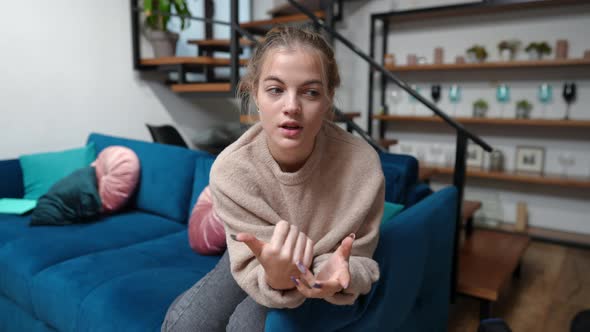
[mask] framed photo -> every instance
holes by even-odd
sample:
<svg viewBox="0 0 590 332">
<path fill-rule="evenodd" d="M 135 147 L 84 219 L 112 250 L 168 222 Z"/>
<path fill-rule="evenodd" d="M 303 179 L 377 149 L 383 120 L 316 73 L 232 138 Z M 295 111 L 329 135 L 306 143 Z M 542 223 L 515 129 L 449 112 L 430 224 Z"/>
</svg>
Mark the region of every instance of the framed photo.
<svg viewBox="0 0 590 332">
<path fill-rule="evenodd" d="M 545 151 L 543 147 L 518 146 L 516 147 L 515 170 L 518 172 L 534 173 L 538 174 L 542 174 L 544 170 L 544 157 Z"/>
<path fill-rule="evenodd" d="M 469 144 L 467 148 L 466 161 L 467 167 L 478 168 L 483 168 L 484 154 L 484 152 L 482 148 L 477 145 L 473 144 Z"/>
</svg>

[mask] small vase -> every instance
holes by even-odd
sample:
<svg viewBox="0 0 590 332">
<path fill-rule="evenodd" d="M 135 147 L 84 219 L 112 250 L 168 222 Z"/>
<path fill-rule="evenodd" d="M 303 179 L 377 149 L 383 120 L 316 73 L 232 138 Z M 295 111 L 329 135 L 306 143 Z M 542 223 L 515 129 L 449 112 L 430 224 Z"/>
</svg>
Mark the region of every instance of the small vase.
<svg viewBox="0 0 590 332">
<path fill-rule="evenodd" d="M 509 49 L 502 49 L 500 53 L 500 57 L 502 61 L 510 61 L 514 60 L 515 56 L 514 52 L 513 52 Z"/>
<path fill-rule="evenodd" d="M 531 109 L 529 109 L 521 107 L 517 107 L 516 112 L 516 118 L 519 119 L 529 119 L 530 117 Z"/>
<path fill-rule="evenodd" d="M 473 117 L 478 118 L 482 118 L 486 117 L 487 109 L 487 108 L 475 106 L 473 108 Z"/>
<path fill-rule="evenodd" d="M 178 34 L 166 31 L 148 30 L 146 33 L 148 39 L 152 45 L 154 51 L 154 55 L 156 58 L 165 57 L 170 57 L 175 55 L 176 51 L 176 46 L 179 36 Z"/>
<path fill-rule="evenodd" d="M 541 60 L 542 58 L 542 57 L 541 53 L 535 50 L 531 50 L 527 52 L 529 56 L 529 60 L 534 61 Z"/>
<path fill-rule="evenodd" d="M 467 62 L 472 63 L 478 63 L 482 61 L 478 59 L 475 53 L 471 52 L 468 52 L 467 55 Z"/>
</svg>

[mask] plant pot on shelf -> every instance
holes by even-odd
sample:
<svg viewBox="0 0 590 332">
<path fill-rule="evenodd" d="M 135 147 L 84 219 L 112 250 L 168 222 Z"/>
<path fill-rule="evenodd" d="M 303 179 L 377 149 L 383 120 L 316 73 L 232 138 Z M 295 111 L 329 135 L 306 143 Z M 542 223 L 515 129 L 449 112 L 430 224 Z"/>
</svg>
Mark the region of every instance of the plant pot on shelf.
<svg viewBox="0 0 590 332">
<path fill-rule="evenodd" d="M 513 61 L 515 58 L 515 52 L 509 49 L 502 49 L 500 52 L 500 57 L 502 61 Z"/>
<path fill-rule="evenodd" d="M 178 34 L 173 32 L 156 30 L 146 30 L 146 37 L 150 42 L 153 48 L 155 58 L 175 56 L 176 52 L 176 45 L 179 38 Z"/>
<path fill-rule="evenodd" d="M 473 117 L 478 118 L 485 118 L 488 110 L 487 107 L 474 106 L 473 109 Z"/>
<path fill-rule="evenodd" d="M 530 114 L 532 110 L 532 106 L 529 102 L 525 100 L 522 100 L 517 102 L 515 115 L 517 119 L 528 119 L 530 118 Z"/>
<path fill-rule="evenodd" d="M 542 53 L 541 53 L 536 50 L 530 50 L 526 52 L 528 53 L 529 60 L 534 61 L 541 60 L 542 58 Z"/>
</svg>

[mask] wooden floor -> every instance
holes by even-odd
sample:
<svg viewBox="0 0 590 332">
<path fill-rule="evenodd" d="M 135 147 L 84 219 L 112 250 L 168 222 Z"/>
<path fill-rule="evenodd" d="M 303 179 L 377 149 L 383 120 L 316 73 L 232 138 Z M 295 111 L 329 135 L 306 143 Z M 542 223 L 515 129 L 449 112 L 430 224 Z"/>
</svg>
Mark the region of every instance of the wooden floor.
<svg viewBox="0 0 590 332">
<path fill-rule="evenodd" d="M 521 279 L 513 279 L 503 295 L 493 308 L 493 316 L 505 319 L 514 332 L 568 332 L 571 321 L 576 313 L 585 309 L 590 309 L 590 250 L 578 249 L 534 241 L 530 245 L 523 258 Z M 479 303 L 472 298 L 459 297 L 456 304 L 451 307 L 451 311 L 449 327 L 449 332 L 473 332 L 477 331 L 479 313 Z"/>
</svg>

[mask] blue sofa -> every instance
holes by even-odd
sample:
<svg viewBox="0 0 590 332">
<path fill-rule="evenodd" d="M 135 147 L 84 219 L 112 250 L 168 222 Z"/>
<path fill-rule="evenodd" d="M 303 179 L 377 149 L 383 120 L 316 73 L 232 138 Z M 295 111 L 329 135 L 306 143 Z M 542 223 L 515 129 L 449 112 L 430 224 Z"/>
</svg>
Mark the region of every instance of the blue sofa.
<svg viewBox="0 0 590 332">
<path fill-rule="evenodd" d="M 142 168 L 139 188 L 126 210 L 93 223 L 67 226 L 28 226 L 30 216 L 0 215 L 0 331 L 158 331 L 168 307 L 177 296 L 190 287 L 214 267 L 220 256 L 201 256 L 192 251 L 188 244 L 186 223 L 193 205 L 201 191 L 208 183 L 209 170 L 214 158 L 206 153 L 175 147 L 91 133 L 87 141 L 95 143 L 98 152 L 110 145 L 123 145 L 135 150 L 141 162 Z M 295 310 L 272 310 L 267 317 L 267 331 L 335 330 L 358 331 L 444 331 L 447 326 L 453 225 L 455 218 L 456 191 L 451 187 L 427 196 L 429 189 L 416 184 L 416 160 L 407 156 L 384 154 L 381 158 L 387 181 L 386 187 L 388 200 L 409 205 L 406 209 L 382 227 L 381 239 L 375 255 L 381 266 L 381 278 L 367 295 L 360 298 L 355 305 L 338 307 L 319 300 L 310 300 Z M 0 197 L 23 197 L 22 174 L 18 160 L 0 161 Z"/>
</svg>

